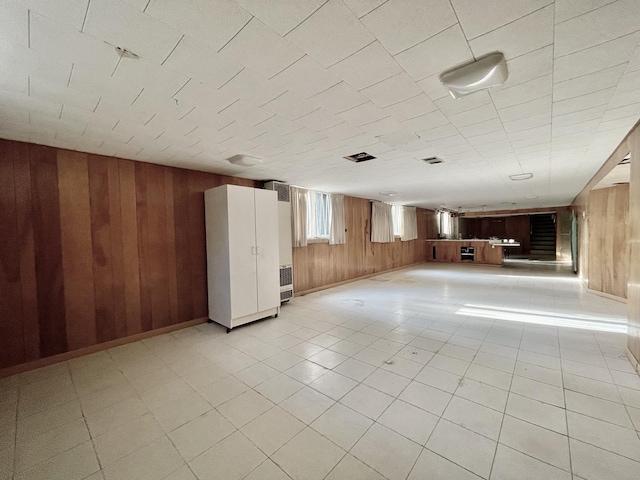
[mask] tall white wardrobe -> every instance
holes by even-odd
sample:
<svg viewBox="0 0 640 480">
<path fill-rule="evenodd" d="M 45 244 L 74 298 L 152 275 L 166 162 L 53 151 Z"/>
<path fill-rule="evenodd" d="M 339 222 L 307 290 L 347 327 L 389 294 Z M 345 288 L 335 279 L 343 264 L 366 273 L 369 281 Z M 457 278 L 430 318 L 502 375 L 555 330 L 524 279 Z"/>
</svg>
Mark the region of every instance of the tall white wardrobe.
<svg viewBox="0 0 640 480">
<path fill-rule="evenodd" d="M 277 192 L 232 185 L 225 185 L 205 191 L 205 209 L 209 319 L 230 329 L 255 320 L 278 314 L 280 305 L 278 215 Z"/>
</svg>

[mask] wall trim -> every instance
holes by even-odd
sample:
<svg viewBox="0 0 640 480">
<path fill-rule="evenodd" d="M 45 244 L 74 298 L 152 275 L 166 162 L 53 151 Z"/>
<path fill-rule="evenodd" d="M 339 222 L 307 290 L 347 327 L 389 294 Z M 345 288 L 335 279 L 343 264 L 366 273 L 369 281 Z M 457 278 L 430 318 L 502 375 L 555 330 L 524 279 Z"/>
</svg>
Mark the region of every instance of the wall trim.
<svg viewBox="0 0 640 480">
<path fill-rule="evenodd" d="M 294 292 L 294 296 L 304 296 L 315 292 L 350 283 L 386 273 L 395 271 L 405 269 L 426 263 L 428 263 L 424 261 L 414 263 L 377 272 L 356 277 L 342 281 L 328 284 L 299 292 Z"/>
<path fill-rule="evenodd" d="M 617 296 L 603 292 L 595 290 L 590 289 L 585 285 L 585 286 L 588 292 L 596 295 L 600 296 L 622 303 L 627 304 L 627 300 L 626 298 Z"/>
<path fill-rule="evenodd" d="M 0 370 L 0 378 L 22 373 L 39 368 L 66 361 L 86 355 L 102 351 L 119 346 L 179 330 L 207 322 L 208 317 L 203 317 L 192 320 L 140 333 L 106 342 L 43 358 L 33 361 L 9 367 Z"/>
</svg>

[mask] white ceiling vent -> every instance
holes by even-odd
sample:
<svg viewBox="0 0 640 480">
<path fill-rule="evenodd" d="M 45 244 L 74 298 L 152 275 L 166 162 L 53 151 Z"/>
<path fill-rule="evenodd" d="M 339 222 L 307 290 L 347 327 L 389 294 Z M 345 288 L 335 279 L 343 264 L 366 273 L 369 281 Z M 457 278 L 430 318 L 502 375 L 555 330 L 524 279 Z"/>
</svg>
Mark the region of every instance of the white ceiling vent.
<svg viewBox="0 0 640 480">
<path fill-rule="evenodd" d="M 357 163 L 363 162 L 375 159 L 376 157 L 365 152 L 362 152 L 358 153 L 343 157 L 344 158 L 352 162 Z"/>
<path fill-rule="evenodd" d="M 435 157 L 430 157 L 421 159 L 421 161 L 422 161 L 431 165 L 439 164 L 444 162 L 444 160 L 438 157 L 433 156 Z"/>
</svg>

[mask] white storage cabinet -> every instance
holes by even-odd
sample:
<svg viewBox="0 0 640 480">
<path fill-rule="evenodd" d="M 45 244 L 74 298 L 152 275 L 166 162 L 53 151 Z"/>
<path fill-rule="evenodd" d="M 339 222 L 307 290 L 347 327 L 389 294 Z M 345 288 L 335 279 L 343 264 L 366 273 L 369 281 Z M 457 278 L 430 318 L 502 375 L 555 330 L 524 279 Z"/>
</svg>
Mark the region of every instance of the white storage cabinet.
<svg viewBox="0 0 640 480">
<path fill-rule="evenodd" d="M 279 272 L 278 205 L 276 192 L 232 185 L 225 185 L 205 191 L 205 210 L 209 319 L 230 329 L 265 317 L 278 315 L 280 303 Z"/>
</svg>

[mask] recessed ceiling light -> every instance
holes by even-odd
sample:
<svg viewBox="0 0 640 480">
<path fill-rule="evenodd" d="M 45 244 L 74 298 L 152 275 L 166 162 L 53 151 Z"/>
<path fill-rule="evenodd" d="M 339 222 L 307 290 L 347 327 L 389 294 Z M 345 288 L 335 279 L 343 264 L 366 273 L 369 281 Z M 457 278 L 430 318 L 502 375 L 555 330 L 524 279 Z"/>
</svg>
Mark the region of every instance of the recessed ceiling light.
<svg viewBox="0 0 640 480">
<path fill-rule="evenodd" d="M 540 197 L 536 195 L 532 195 L 530 196 L 526 196 L 523 198 L 530 200 L 539 198 Z"/>
<path fill-rule="evenodd" d="M 441 163 L 445 162 L 440 158 L 438 157 L 429 157 L 427 158 L 423 158 L 421 159 L 422 161 L 432 165 Z"/>
<path fill-rule="evenodd" d="M 376 157 L 365 152 L 362 152 L 358 153 L 343 157 L 344 158 L 355 163 L 358 163 L 368 161 L 376 158 Z"/>
<path fill-rule="evenodd" d="M 514 181 L 518 181 L 531 179 L 533 177 L 533 173 L 524 173 L 520 174 L 510 175 L 509 178 Z"/>
<path fill-rule="evenodd" d="M 392 197 L 398 194 L 396 193 L 398 192 L 389 191 L 385 191 L 387 192 L 379 192 L 379 195 L 385 196 Z"/>
<path fill-rule="evenodd" d="M 503 84 L 508 79 L 508 70 L 503 53 L 493 53 L 472 63 L 454 69 L 444 73 L 440 77 L 441 82 L 448 88 L 451 95 L 454 100 L 485 89 Z"/>
<path fill-rule="evenodd" d="M 260 158 L 243 155 L 236 155 L 227 159 L 232 164 L 240 166 L 254 166 L 262 163 L 262 160 Z"/>
</svg>

